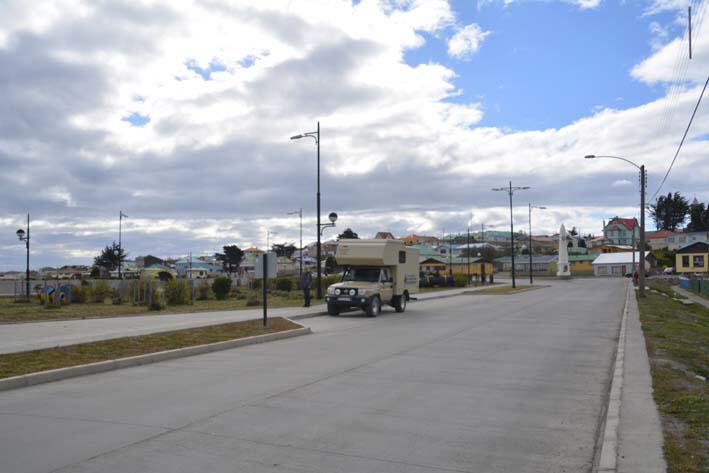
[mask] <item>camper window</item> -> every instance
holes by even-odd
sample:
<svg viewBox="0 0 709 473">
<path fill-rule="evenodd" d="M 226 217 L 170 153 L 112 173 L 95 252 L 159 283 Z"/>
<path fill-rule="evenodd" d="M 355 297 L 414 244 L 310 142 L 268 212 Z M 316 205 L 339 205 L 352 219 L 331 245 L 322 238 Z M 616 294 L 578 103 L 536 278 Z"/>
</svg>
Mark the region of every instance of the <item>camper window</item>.
<svg viewBox="0 0 709 473">
<path fill-rule="evenodd" d="M 379 282 L 379 268 L 351 268 L 346 271 L 343 277 L 343 281 L 350 281 L 373 282 Z"/>
</svg>

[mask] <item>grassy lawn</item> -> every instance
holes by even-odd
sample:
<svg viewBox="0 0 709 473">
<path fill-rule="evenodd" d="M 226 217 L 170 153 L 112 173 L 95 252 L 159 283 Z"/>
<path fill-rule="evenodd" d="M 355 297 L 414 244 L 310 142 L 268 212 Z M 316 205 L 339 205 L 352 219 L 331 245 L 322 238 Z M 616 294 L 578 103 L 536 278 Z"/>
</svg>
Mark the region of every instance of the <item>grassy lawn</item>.
<svg viewBox="0 0 709 473">
<path fill-rule="evenodd" d="M 499 295 L 512 294 L 520 292 L 531 289 L 535 289 L 547 286 L 531 285 L 516 285 L 516 288 L 512 288 L 511 284 L 506 286 L 494 287 L 485 289 L 467 292 L 464 294 L 477 295 Z"/>
<path fill-rule="evenodd" d="M 222 301 L 212 299 L 204 301 L 197 300 L 191 305 L 171 305 L 161 311 L 149 311 L 145 305 L 133 305 L 126 303 L 119 305 L 114 305 L 107 299 L 105 303 L 84 303 L 65 306 L 45 308 L 34 299 L 29 303 L 16 303 L 12 297 L 0 297 L 0 323 L 10 323 L 93 318 L 146 314 L 159 314 L 232 310 L 251 309 L 256 309 L 260 306 L 246 306 L 246 300 L 238 300 L 233 298 Z M 268 300 L 269 307 L 277 308 L 282 307 L 298 307 L 303 305 L 302 292 L 293 290 L 288 296 L 277 295 L 269 295 Z M 318 303 L 314 299 L 313 304 Z"/>
<path fill-rule="evenodd" d="M 652 289 L 671 297 L 678 299 L 687 299 L 684 295 L 678 293 L 673 290 L 671 285 L 659 280 L 649 280 L 647 283 L 647 288 Z"/>
<path fill-rule="evenodd" d="M 706 380 L 709 376 L 709 310 L 697 304 L 686 305 L 659 294 L 648 292 L 646 298 L 639 300 L 641 318 L 650 360 L 655 399 L 661 414 L 664 436 L 664 450 L 669 472 L 684 473 L 709 472 L 709 388 Z M 672 289 L 668 287 L 661 291 Z"/>
<path fill-rule="evenodd" d="M 300 326 L 283 318 L 270 318 L 268 328 L 263 329 L 261 320 L 253 320 L 206 327 L 195 328 L 142 336 L 120 338 L 55 348 L 44 349 L 0 355 L 0 378 L 4 378 L 42 371 L 91 363 L 140 355 L 162 351 L 199 345 L 300 328 Z"/>
</svg>

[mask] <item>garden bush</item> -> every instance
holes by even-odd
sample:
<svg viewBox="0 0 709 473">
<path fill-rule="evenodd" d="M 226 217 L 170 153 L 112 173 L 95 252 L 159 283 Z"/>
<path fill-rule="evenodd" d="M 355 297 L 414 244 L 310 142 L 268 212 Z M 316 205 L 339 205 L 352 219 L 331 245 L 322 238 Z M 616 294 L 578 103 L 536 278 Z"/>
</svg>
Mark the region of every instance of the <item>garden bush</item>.
<svg viewBox="0 0 709 473">
<path fill-rule="evenodd" d="M 212 285 L 212 291 L 214 292 L 216 299 L 221 300 L 225 300 L 228 298 L 231 287 L 232 282 L 231 278 L 227 277 L 217 277 Z"/>
<path fill-rule="evenodd" d="M 105 281 L 100 280 L 96 281 L 92 291 L 92 301 L 96 303 L 104 303 L 106 298 L 110 295 L 111 291 L 109 285 Z"/>
<path fill-rule="evenodd" d="M 280 291 L 284 291 L 288 292 L 292 290 L 293 288 L 293 279 L 289 278 L 278 278 L 276 281 L 276 289 Z"/>
<path fill-rule="evenodd" d="M 83 284 L 77 286 L 71 285 L 71 297 L 72 303 L 84 303 L 88 301 L 90 297 L 90 286 L 84 285 Z"/>
<path fill-rule="evenodd" d="M 198 299 L 201 300 L 208 300 L 211 289 L 209 284 L 207 280 L 203 280 L 200 284 L 198 288 Z"/>
<path fill-rule="evenodd" d="M 454 278 L 455 287 L 465 287 L 467 283 L 467 275 L 463 274 L 456 274 L 455 273 Z"/>
<path fill-rule="evenodd" d="M 189 304 L 191 300 L 191 287 L 188 280 L 183 279 L 172 279 L 167 282 L 166 295 L 167 303 L 171 305 L 180 305 Z"/>
</svg>

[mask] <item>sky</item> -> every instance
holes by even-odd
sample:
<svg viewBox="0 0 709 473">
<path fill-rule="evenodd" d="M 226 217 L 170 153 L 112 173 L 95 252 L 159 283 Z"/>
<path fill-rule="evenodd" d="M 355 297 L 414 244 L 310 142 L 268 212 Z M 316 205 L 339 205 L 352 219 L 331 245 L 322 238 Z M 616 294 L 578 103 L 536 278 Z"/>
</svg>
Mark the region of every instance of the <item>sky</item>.
<svg viewBox="0 0 709 473">
<path fill-rule="evenodd" d="M 31 267 L 91 263 L 100 249 L 118 239 L 118 214 L 124 212 L 122 243 L 131 258 L 149 253 L 160 257 L 211 254 L 228 244 L 265 247 L 268 231 L 272 242 L 298 244 L 299 218 L 288 213 L 303 208 L 304 243 L 315 240 L 316 147 L 313 139 L 290 140 L 289 136 L 321 128 L 321 184 L 323 221 L 331 210 L 339 214 L 336 228 L 323 231 L 325 240 L 350 227 L 362 237 L 371 237 L 378 231 L 439 235 L 485 227 L 509 229 L 508 194 L 490 189 L 507 185 L 531 187 L 513 194 L 515 228 L 528 229 L 528 204 L 548 207 L 533 213 L 534 234 L 555 233 L 561 224 L 600 235 L 604 218 L 639 216 L 638 170 L 613 159 L 583 160 L 586 154 L 621 156 L 647 166 L 650 203 L 672 159 L 709 72 L 709 30 L 703 22 L 707 0 L 562 0 L 362 0 L 158 1 L 0 0 L 0 271 L 24 269 L 25 247 L 14 234 L 31 213 Z M 703 101 L 680 154 L 660 193 L 677 192 L 709 202 L 709 106 Z M 693 7 L 693 58 L 688 59 L 687 6 Z"/>
</svg>

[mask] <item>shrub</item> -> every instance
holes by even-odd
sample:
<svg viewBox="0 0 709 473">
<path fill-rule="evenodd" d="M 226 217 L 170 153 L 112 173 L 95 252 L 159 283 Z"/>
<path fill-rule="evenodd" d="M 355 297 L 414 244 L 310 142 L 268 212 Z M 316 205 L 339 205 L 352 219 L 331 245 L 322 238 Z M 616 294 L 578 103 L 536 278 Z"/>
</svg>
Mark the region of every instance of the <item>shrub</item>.
<svg viewBox="0 0 709 473">
<path fill-rule="evenodd" d="M 244 294 L 239 293 L 241 294 L 236 295 L 236 299 L 239 300 L 246 300 L 247 298 L 248 297 Z"/>
<path fill-rule="evenodd" d="M 191 299 L 191 288 L 188 281 L 183 279 L 173 279 L 168 281 L 166 289 L 166 295 L 167 303 L 171 305 L 180 305 L 189 304 Z"/>
<path fill-rule="evenodd" d="M 198 299 L 201 300 L 208 300 L 211 289 L 209 284 L 207 280 L 203 280 L 200 284 L 198 288 Z"/>
<path fill-rule="evenodd" d="M 455 287 L 465 287 L 467 283 L 467 275 L 461 274 L 456 274 L 455 273 L 454 278 Z"/>
<path fill-rule="evenodd" d="M 71 288 L 71 297 L 72 303 L 86 303 L 90 296 L 90 290 L 89 286 L 81 284 L 83 285 L 76 286 L 72 285 Z"/>
<path fill-rule="evenodd" d="M 276 289 L 280 291 L 284 291 L 288 292 L 292 290 L 293 286 L 293 280 L 290 278 L 278 278 L 276 281 Z"/>
<path fill-rule="evenodd" d="M 92 291 L 92 301 L 96 303 L 104 303 L 106 298 L 110 296 L 110 288 L 106 282 L 102 280 L 98 280 L 95 284 Z"/>
<path fill-rule="evenodd" d="M 123 298 L 120 289 L 112 289 L 111 294 L 111 298 L 113 306 L 114 305 L 121 305 L 123 302 Z"/>
<path fill-rule="evenodd" d="M 145 286 L 146 300 L 149 310 L 159 310 L 163 309 L 166 305 L 166 292 L 162 286 L 158 282 L 154 281 L 149 281 L 151 282 L 146 282 Z"/>
<path fill-rule="evenodd" d="M 225 300 L 228 298 L 231 287 L 232 280 L 228 277 L 217 277 L 212 285 L 212 291 L 214 292 L 216 299 L 221 300 Z"/>
<path fill-rule="evenodd" d="M 260 303 L 258 299 L 255 296 L 249 295 L 247 299 L 246 306 L 256 306 L 260 305 Z"/>
</svg>

